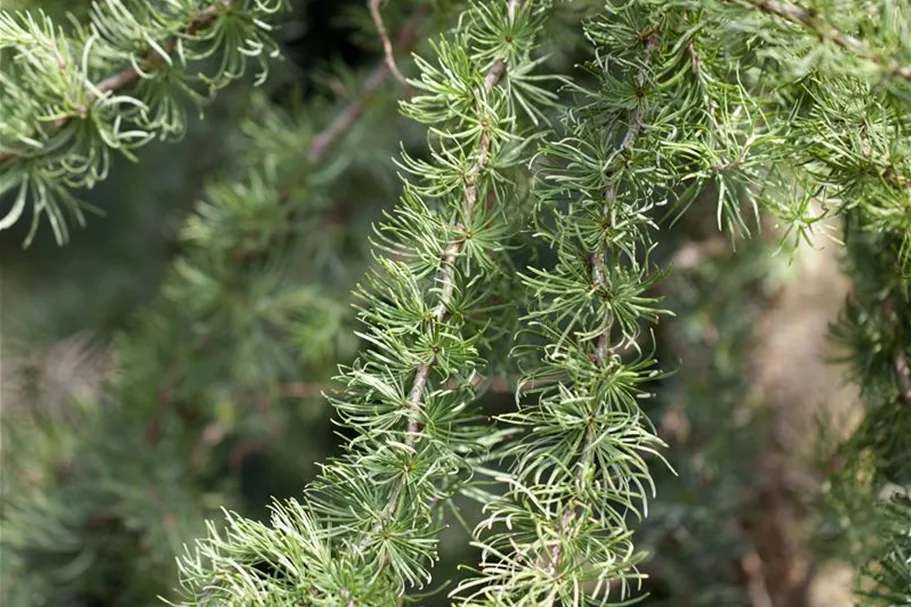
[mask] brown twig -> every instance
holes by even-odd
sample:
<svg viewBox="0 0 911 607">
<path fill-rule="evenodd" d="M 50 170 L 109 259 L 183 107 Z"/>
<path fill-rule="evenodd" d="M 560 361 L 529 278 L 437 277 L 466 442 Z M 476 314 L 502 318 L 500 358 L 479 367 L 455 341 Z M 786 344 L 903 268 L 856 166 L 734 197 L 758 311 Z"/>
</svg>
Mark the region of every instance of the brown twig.
<svg viewBox="0 0 911 607">
<path fill-rule="evenodd" d="M 323 160 L 330 149 L 344 137 L 363 115 L 369 101 L 384 83 L 389 74 L 388 66 L 380 61 L 365 80 L 359 95 L 348 103 L 336 116 L 327 127 L 314 136 L 307 147 L 305 155 L 310 163 L 317 163 Z M 413 47 L 420 24 L 429 13 L 429 7 L 423 6 L 416 10 L 412 18 L 397 34 L 397 41 L 400 48 L 409 49 Z M 285 217 L 286 223 L 290 225 L 299 213 L 300 208 L 292 204 L 295 185 L 291 185 L 278 193 L 278 202 L 289 211 Z M 247 259 L 252 254 L 248 247 L 240 246 L 234 253 L 234 262 L 239 263 Z"/>
<path fill-rule="evenodd" d="M 822 40 L 828 41 L 846 52 L 851 54 L 860 59 L 877 65 L 884 69 L 887 74 L 911 81 L 911 66 L 898 64 L 887 65 L 882 57 L 874 55 L 862 40 L 840 31 L 823 21 L 814 13 L 802 7 L 790 3 L 777 0 L 746 0 L 753 6 L 763 12 L 806 27 Z"/>
<path fill-rule="evenodd" d="M 640 136 L 645 126 L 640 103 L 631 112 L 628 126 L 619 146 L 618 153 L 628 149 Z M 589 424 L 584 440 L 576 474 L 576 482 L 582 484 L 591 460 L 591 452 L 596 438 L 592 421 Z M 592 256 L 592 282 L 602 288 L 606 283 L 606 260 L 603 250 L 598 250 Z M 597 337 L 595 357 L 599 366 L 604 366 L 608 363 L 610 351 L 610 329 L 608 328 Z M 648 77 L 648 67 L 651 54 L 657 42 L 656 37 L 652 35 L 645 39 L 645 60 L 636 77 L 638 87 L 642 89 Z M 555 578 L 563 553 L 562 545 L 558 543 L 550 550 L 550 558 L 546 568 L 547 574 Z M 557 534 L 561 533 L 578 515 L 573 507 L 565 511 L 557 524 Z M 604 197 L 605 212 L 616 198 L 617 184 L 612 182 L 605 190 Z M 554 604 L 552 595 L 548 600 L 547 606 Z"/>
<path fill-rule="evenodd" d="M 311 141 L 306 153 L 307 159 L 313 163 L 321 161 L 330 147 L 349 131 L 362 114 L 368 102 L 389 76 L 390 68 L 388 57 L 385 62 L 378 64 L 373 70 L 366 80 L 360 95 L 347 106 L 332 122 Z M 429 12 L 429 7 L 423 6 L 416 10 L 414 15 L 409 21 L 398 33 L 396 37 L 396 46 L 403 50 L 410 50 L 415 44 L 420 24 Z"/>
<path fill-rule="evenodd" d="M 361 116 L 367 103 L 385 81 L 389 73 L 388 67 L 384 62 L 374 68 L 366 80 L 360 95 L 353 101 L 322 131 L 312 140 L 306 154 L 308 160 L 312 163 L 321 161 L 330 147 L 349 131 Z"/>
<path fill-rule="evenodd" d="M 409 86 L 405 78 L 400 71 L 396 63 L 393 46 L 383 20 L 380 9 L 381 2 L 385 3 L 389 0 L 368 0 L 368 6 L 383 47 L 386 65 L 395 78 L 408 90 Z"/>
<path fill-rule="evenodd" d="M 107 77 L 89 89 L 98 92 L 91 95 L 86 105 L 80 108 L 80 113 L 84 116 L 98 100 L 102 99 L 109 93 L 113 93 L 130 85 L 140 79 L 140 74 L 134 67 L 130 66 L 117 73 Z M 208 28 L 219 14 L 231 11 L 235 0 L 223 0 L 218 4 L 209 6 L 201 11 L 197 16 L 193 17 L 182 35 L 189 36 Z M 150 70 L 161 66 L 167 60 L 162 55 L 154 51 L 149 51 L 143 56 L 143 61 Z M 58 119 L 51 123 L 54 130 L 61 130 L 77 116 L 67 116 Z M 173 36 L 167 40 L 164 46 L 166 53 L 170 55 L 176 47 L 179 36 Z M 0 152 L 0 162 L 8 161 L 22 156 L 17 152 Z"/>
</svg>

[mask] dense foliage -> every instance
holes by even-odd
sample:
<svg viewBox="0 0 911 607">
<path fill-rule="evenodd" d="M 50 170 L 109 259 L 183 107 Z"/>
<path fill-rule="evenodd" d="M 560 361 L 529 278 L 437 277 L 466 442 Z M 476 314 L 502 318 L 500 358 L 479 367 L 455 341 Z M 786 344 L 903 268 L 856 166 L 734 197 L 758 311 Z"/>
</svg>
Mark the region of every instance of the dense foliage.
<svg viewBox="0 0 911 607">
<path fill-rule="evenodd" d="M 94 184 L 117 179 L 117 154 L 135 161 L 159 140 L 178 150 L 203 126 L 188 120 L 188 107 L 206 108 L 219 167 L 169 248 L 161 284 L 115 330 L 100 387 L 49 406 L 39 381 L 15 393 L 22 404 L 4 412 L 3 593 L 13 605 L 138 605 L 165 599 L 181 605 L 398 605 L 413 601 L 495 606 L 620 604 L 636 599 L 672 605 L 804 605 L 812 567 L 789 598 L 766 587 L 787 584 L 760 564 L 768 554 L 746 494 L 782 495 L 743 478 L 760 452 L 761 419 L 738 425 L 749 383 L 742 342 L 750 338 L 758 283 L 826 238 L 839 249 L 851 291 L 831 334 L 863 404 L 850 431 L 821 418 L 816 482 L 798 499 L 817 554 L 853 564 L 859 605 L 911 605 L 911 6 L 907 0 L 663 0 L 372 2 L 337 9 L 348 36 L 380 57 L 374 69 L 341 65 L 308 71 L 288 39 L 311 4 L 260 0 L 96 1 L 67 20 L 27 6 L 0 12 L 0 215 L 0 226 L 40 250 L 45 218 L 56 241 L 79 240 L 66 226 L 117 221 L 84 218 Z M 331 404 L 340 449 L 322 443 L 322 402 Z M 682 398 L 695 438 L 688 442 L 670 422 Z M 712 247 L 710 232 L 739 249 L 735 256 L 687 252 Z"/>
</svg>

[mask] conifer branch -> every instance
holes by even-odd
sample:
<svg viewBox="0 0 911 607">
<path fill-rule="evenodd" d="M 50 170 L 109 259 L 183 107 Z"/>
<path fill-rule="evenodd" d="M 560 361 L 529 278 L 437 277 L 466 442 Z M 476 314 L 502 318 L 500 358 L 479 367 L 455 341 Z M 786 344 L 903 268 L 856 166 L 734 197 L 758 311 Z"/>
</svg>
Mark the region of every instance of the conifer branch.
<svg viewBox="0 0 911 607">
<path fill-rule="evenodd" d="M 656 43 L 656 37 L 653 33 L 644 40 L 645 57 L 635 79 L 639 89 L 638 96 L 639 101 L 630 113 L 628 128 L 624 134 L 619 145 L 618 154 L 622 154 L 634 144 L 644 129 L 642 101 L 644 97 L 642 90 L 646 83 L 650 72 L 650 55 Z M 582 443 L 575 481 L 578 487 L 583 487 L 591 460 L 592 447 L 596 438 L 594 425 L 590 423 Z M 611 287 L 607 279 L 606 256 L 602 245 L 591 254 L 592 264 L 592 280 L 599 290 L 607 290 Z M 602 368 L 606 368 L 609 361 L 610 343 L 612 326 L 608 326 L 597 337 L 595 351 L 596 362 Z M 604 221 L 610 222 L 610 208 L 616 203 L 617 183 L 613 182 L 604 189 Z M 558 570 L 565 546 L 561 543 L 556 543 L 551 552 L 551 561 L 547 568 L 553 576 Z M 558 537 L 576 517 L 583 515 L 574 508 L 567 508 L 556 530 Z M 550 607 L 553 603 L 556 594 L 550 594 L 546 604 Z M 594 403 L 596 407 L 600 407 L 602 403 Z M 593 412 L 592 419 L 597 416 Z"/>
<path fill-rule="evenodd" d="M 88 25 L 67 33 L 44 14 L 0 13 L 0 47 L 11 57 L 9 69 L 0 74 L 0 110 L 5 119 L 0 132 L 0 195 L 13 194 L 13 204 L 0 218 L 0 231 L 14 226 L 31 206 L 31 225 L 24 245 L 31 243 L 42 219 L 46 218 L 59 245 L 68 241 L 70 219 L 84 226 L 84 206 L 70 190 L 90 187 L 107 177 L 115 151 L 135 161 L 135 150 L 155 139 L 180 136 L 187 129 L 186 96 L 200 107 L 220 89 L 243 75 L 253 60 L 261 67 L 257 83 L 268 73 L 268 58 L 278 56 L 278 44 L 271 38 L 268 20 L 285 6 L 283 0 L 190 0 L 160 4 L 127 0 L 95 0 Z M 207 70 L 191 73 L 190 64 L 213 57 L 221 58 Z"/>
<path fill-rule="evenodd" d="M 454 225 L 447 231 L 462 232 L 462 236 L 451 242 L 445 247 L 438 266 L 436 282 L 440 285 L 438 302 L 432 309 L 430 318 L 432 322 L 426 332 L 427 339 L 432 339 L 437 325 L 445 321 L 448 316 L 456 287 L 456 261 L 470 236 L 470 229 L 478 199 L 478 189 L 482 174 L 488 169 L 491 141 L 491 126 L 486 119 L 482 119 L 477 144 L 476 159 L 464 176 L 464 199 L 461 223 Z M 422 429 L 420 421 L 423 415 L 423 403 L 434 361 L 430 360 L 419 365 L 415 372 L 406 401 L 407 409 L 407 425 L 405 431 L 405 445 L 409 451 L 414 451 Z M 405 481 L 401 479 L 396 484 L 381 517 L 357 545 L 357 551 L 361 552 L 369 546 L 373 536 L 387 526 L 398 508 Z M 506 73 L 506 63 L 504 58 L 497 58 L 483 77 L 483 90 L 478 93 L 478 100 L 485 100 Z M 342 594 L 347 597 L 347 605 L 353 606 L 358 605 L 347 588 Z M 439 503 L 439 495 L 433 495 L 427 505 L 431 509 Z M 511 21 L 514 17 L 512 3 L 508 7 Z M 381 567 L 389 561 L 383 560 Z"/>
<path fill-rule="evenodd" d="M 134 83 L 141 78 L 139 71 L 132 65 L 103 79 L 96 84 L 89 86 L 89 93 L 88 104 L 79 109 L 83 116 L 88 114 L 97 101 Z M 198 15 L 192 17 L 184 31 L 183 36 L 192 36 L 204 30 L 212 24 L 218 16 L 231 11 L 236 0 L 222 0 L 217 4 L 208 6 L 200 11 Z M 160 53 L 150 49 L 144 56 L 142 60 L 147 71 L 152 71 L 166 64 L 167 60 Z M 58 131 L 66 126 L 77 117 L 72 115 L 56 119 L 51 124 L 53 130 Z M 174 51 L 180 36 L 173 36 L 164 42 L 163 48 L 170 55 Z M 18 152 L 0 152 L 0 163 L 12 160 L 23 155 Z"/>
<path fill-rule="evenodd" d="M 455 262 L 467 239 L 467 235 L 450 243 L 445 250 L 441 260 L 439 282 L 442 286 L 439 301 L 433 310 L 432 317 L 436 323 L 441 323 L 446 319 L 455 288 Z M 411 412 L 408 418 L 406 433 L 406 445 L 413 450 L 420 431 L 421 404 L 431 371 L 432 360 L 420 365 L 415 373 L 407 402 Z M 490 143 L 490 134 L 487 126 L 482 126 L 478 147 L 478 159 L 466 174 L 465 181 L 465 203 L 464 208 L 465 224 L 470 225 L 477 201 L 477 189 L 480 176 L 487 166 Z M 505 62 L 498 58 L 484 77 L 484 97 L 490 93 L 505 73 Z M 396 506 L 401 488 L 401 484 L 396 487 L 388 506 L 387 518 Z M 387 521 L 381 520 L 374 525 L 371 535 L 381 530 Z M 358 547 L 361 551 L 369 544 L 370 535 L 365 535 Z M 461 224 L 453 227 L 458 231 L 465 231 L 465 225 Z M 432 337 L 433 327 L 428 330 L 427 337 Z M 432 500 L 435 505 L 437 501 L 436 495 Z M 354 602 L 349 599 L 349 604 L 353 606 Z"/>
<path fill-rule="evenodd" d="M 482 553 L 478 574 L 452 592 L 456 603 L 473 607 L 578 607 L 632 598 L 643 554 L 632 521 L 644 519 L 656 491 L 651 468 L 664 446 L 640 405 L 657 376 L 656 355 L 641 350 L 647 331 L 664 313 L 654 292 L 661 273 L 649 257 L 659 241 L 657 213 L 669 198 L 677 211 L 717 193 L 718 227 L 745 228 L 740 209 L 761 206 L 802 231 L 814 223 L 804 201 L 827 198 L 855 224 L 848 244 L 858 285 L 844 323 L 859 376 L 877 402 L 848 451 L 863 447 L 867 475 L 871 488 L 905 476 L 907 407 L 911 407 L 905 280 L 888 264 L 911 251 L 906 209 L 909 152 L 903 99 L 866 78 L 870 73 L 911 81 L 911 68 L 894 64 L 905 50 L 894 20 L 877 30 L 861 0 L 844 4 L 857 12 L 859 39 L 832 26 L 852 21 L 779 0 L 725 0 L 703 3 L 609 0 L 583 24 L 580 35 L 594 46 L 585 87 L 570 85 L 559 138 L 540 133 L 555 99 L 538 74 L 538 41 L 551 1 L 475 0 L 465 3 L 452 36 L 430 45 L 433 58 L 415 57 L 418 76 L 406 82 L 419 93 L 400 105 L 405 114 L 427 127 L 427 153 L 409 157 L 410 141 L 397 160 L 404 184 L 399 202 L 374 229 L 372 263 L 357 291 L 360 352 L 331 385 L 291 380 L 283 331 L 321 305 L 335 312 L 345 297 L 301 295 L 299 277 L 276 267 L 289 254 L 308 260 L 301 232 L 311 219 L 318 234 L 337 163 L 323 163 L 364 115 L 369 101 L 393 76 L 404 83 L 395 55 L 415 45 L 419 20 L 437 3 L 418 3 L 414 18 L 391 40 L 382 16 L 383 0 L 365 2 L 383 48 L 383 57 L 326 125 L 311 116 L 281 117 L 259 132 L 269 139 L 290 122 L 301 129 L 275 141 L 250 143 L 253 172 L 213 186 L 185 229 L 192 243 L 166 280 L 167 300 L 182 310 L 165 324 L 180 340 L 185 356 L 164 355 L 156 339 L 136 339 L 133 365 L 110 400 L 154 404 L 131 430 L 164 452 L 173 434 L 199 436 L 184 408 L 203 420 L 204 436 L 187 461 L 226 437 L 230 422 L 212 421 L 211 392 L 194 382 L 197 357 L 212 367 L 257 372 L 217 388 L 259 408 L 264 425 L 250 423 L 226 458 L 229 468 L 281 433 L 281 425 L 265 411 L 268 396 L 326 397 L 351 439 L 298 499 L 276 502 L 269 523 L 228 514 L 180 561 L 186 601 L 197 606 L 252 604 L 363 607 L 402 607 L 410 590 L 435 582 L 441 519 L 436 508 L 460 492 L 489 501 L 474 537 Z M 260 10 L 272 0 L 180 0 L 142 5 L 136 0 L 99 0 L 89 36 L 0 17 L 0 46 L 18 51 L 12 93 L 0 96 L 0 111 L 18 104 L 26 109 L 0 128 L 0 194 L 92 185 L 107 174 L 108 155 L 181 130 L 182 93 L 206 85 L 212 91 L 243 73 L 244 58 L 272 48 Z M 487 388 L 512 391 L 514 378 L 482 379 L 505 331 L 484 313 L 510 305 L 525 310 L 515 351 L 522 371 L 516 393 L 533 395 L 499 418 L 510 427 L 503 432 L 482 424 L 476 397 Z M 749 555 L 739 561 L 741 601 L 769 607 L 771 565 Z M 205 358 L 187 335 L 222 337 L 227 322 L 245 329 L 268 316 L 243 356 L 206 347 Z M 141 505 L 171 533 L 181 521 L 163 483 L 147 483 L 155 494 Z M 498 282 L 521 258 L 541 265 L 521 271 L 528 298 L 504 303 Z M 491 492 L 470 485 L 493 449 L 508 465 Z M 908 586 L 886 563 L 908 564 L 900 543 L 871 572 L 880 585 Z M 186 64 L 225 51 L 216 85 L 184 69 Z M 118 501 L 115 514 L 74 519 L 116 524 L 134 515 Z M 520 226 L 529 225 L 542 245 L 513 249 Z M 904 498 L 889 515 L 907 522 Z M 45 53 L 33 70 L 29 43 Z M 538 208 L 525 216 L 526 186 Z M 0 224 L 10 226 L 22 211 L 19 205 Z M 36 214 L 53 205 L 43 197 L 35 202 Z M 538 172 L 526 185 L 525 167 Z M 276 309 L 259 304 L 282 298 Z"/>
<path fill-rule="evenodd" d="M 872 53 L 863 41 L 855 37 L 840 31 L 826 22 L 814 11 L 780 0 L 745 0 L 753 7 L 765 13 L 805 27 L 820 39 L 829 42 L 858 59 L 877 65 L 889 75 L 911 81 L 911 65 L 905 65 L 895 62 L 889 62 L 885 59 Z"/>
<path fill-rule="evenodd" d="M 359 315 L 364 328 L 359 334 L 369 345 L 352 365 L 341 369 L 341 388 L 328 396 L 343 422 L 357 433 L 343 456 L 325 466 L 322 475 L 306 491 L 304 504 L 292 500 L 276 508 L 275 525 L 293 514 L 298 526 L 312 527 L 312 544 L 322 546 L 317 553 L 294 552 L 307 566 L 296 571 L 293 585 L 253 570 L 261 555 L 212 534 L 197 547 L 213 564 L 204 568 L 193 554 L 181 565 L 193 604 L 218 579 L 220 589 L 256 576 L 274 596 L 297 602 L 296 588 L 308 588 L 307 599 L 355 606 L 398 605 L 407 588 L 428 583 L 438 539 L 432 511 L 464 483 L 490 443 L 469 406 L 477 397 L 475 376 L 491 338 L 475 328 L 471 310 L 458 311 L 462 297 L 467 305 L 491 297 L 490 280 L 507 261 L 499 251 L 515 228 L 502 209 L 480 205 L 494 191 L 508 196 L 515 186 L 501 170 L 526 163 L 528 153 L 521 144 L 519 107 L 530 113 L 551 99 L 530 74 L 537 62 L 530 56 L 541 21 L 532 14 L 509 13 L 509 3 L 472 3 L 459 22 L 454 43 L 445 37 L 434 47 L 438 65 L 416 57 L 422 78 L 410 82 L 421 92 L 403 105 L 406 114 L 432 127 L 429 137 L 434 150 L 433 163 L 403 155 L 400 164 L 410 176 L 399 205 L 376 230 L 376 264 L 357 293 L 364 303 Z M 282 534 L 284 527 L 268 531 L 239 518 L 228 523 L 233 533 Z M 509 87 L 497 87 L 510 65 Z M 503 44 L 507 31 L 513 36 L 513 44 Z M 240 561 L 238 549 L 251 557 Z M 336 574 L 351 571 L 343 580 Z"/>
<path fill-rule="evenodd" d="M 649 482 L 643 452 L 653 453 L 660 442 L 641 419 L 635 399 L 644 397 L 637 386 L 654 376 L 649 359 L 627 362 L 613 352 L 635 342 L 641 318 L 653 321 L 663 312 L 649 307 L 653 300 L 638 297 L 653 280 L 636 251 L 641 244 L 649 247 L 642 232 L 648 200 L 636 203 L 618 189 L 632 176 L 626 172 L 626 153 L 645 131 L 645 87 L 651 72 L 649 56 L 657 43 L 657 30 L 637 39 L 646 56 L 637 60 L 630 93 L 639 100 L 623 116 L 618 109 L 605 122 L 602 106 L 578 104 L 563 117 L 568 134 L 562 139 L 546 145 L 541 155 L 550 162 L 542 171 L 537 193 L 540 207 L 555 206 L 552 216 L 537 221 L 537 232 L 554 250 L 559 260 L 553 269 L 530 268 L 524 280 L 533 301 L 526 321 L 544 345 L 532 347 L 541 361 L 526 374 L 525 381 L 545 380 L 535 390 L 539 400 L 501 419 L 527 431 L 507 452 L 515 462 L 503 479 L 510 485 L 506 495 L 489 506 L 490 516 L 476 528 L 483 553 L 479 576 L 462 583 L 453 594 L 466 604 L 573 606 L 606 601 L 618 583 L 625 599 L 628 581 L 639 577 L 626 517 L 648 498 L 642 485 Z M 607 18 L 591 25 L 591 39 L 615 26 Z M 599 74 L 604 67 L 596 63 L 592 71 Z M 609 56 L 598 48 L 596 56 Z M 609 89 L 619 88 L 612 79 Z"/>
<path fill-rule="evenodd" d="M 455 261 L 467 239 L 467 235 L 450 243 L 444 252 L 441 263 L 441 296 L 433 311 L 433 316 L 436 322 L 442 322 L 446 317 L 455 287 Z M 470 225 L 478 197 L 477 188 L 481 173 L 487 167 L 490 142 L 489 126 L 482 125 L 478 148 L 478 158 L 465 177 L 465 207 L 464 211 L 465 223 Z M 419 417 L 417 413 L 428 379 L 431 363 L 427 362 L 418 367 L 409 396 L 409 402 L 414 412 L 409 419 L 407 433 L 409 446 L 413 446 L 419 427 Z M 484 77 L 485 96 L 490 93 L 505 73 L 505 62 L 498 58 Z M 455 229 L 463 232 L 467 229 L 465 225 L 457 225 Z"/>
</svg>

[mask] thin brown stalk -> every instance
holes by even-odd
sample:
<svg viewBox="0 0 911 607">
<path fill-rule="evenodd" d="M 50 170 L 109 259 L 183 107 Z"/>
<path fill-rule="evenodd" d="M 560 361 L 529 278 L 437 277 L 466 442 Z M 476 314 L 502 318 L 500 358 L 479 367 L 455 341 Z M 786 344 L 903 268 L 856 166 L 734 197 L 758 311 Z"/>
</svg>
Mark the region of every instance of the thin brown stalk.
<svg viewBox="0 0 911 607">
<path fill-rule="evenodd" d="M 306 152 L 307 159 L 312 163 L 320 162 L 325 156 L 327 151 L 353 127 L 361 116 L 368 102 L 387 79 L 389 73 L 389 69 L 386 63 L 380 63 L 371 72 L 365 81 L 361 93 L 324 129 L 313 138 Z"/>
<path fill-rule="evenodd" d="M 386 65 L 389 70 L 402 85 L 408 89 L 407 81 L 400 71 L 396 63 L 394 49 L 383 20 L 380 9 L 380 4 L 388 0 L 368 0 L 368 6 L 384 50 L 384 54 Z"/>
<path fill-rule="evenodd" d="M 351 129 L 363 113 L 368 102 L 384 83 L 390 74 L 389 58 L 375 67 L 367 78 L 359 96 L 355 99 L 322 131 L 312 141 L 306 152 L 307 159 L 312 163 L 320 162 L 324 157 L 327 151 Z M 423 6 L 416 10 L 409 22 L 396 34 L 396 46 L 405 51 L 410 50 L 415 44 L 420 24 L 425 19 L 429 12 L 429 7 Z"/>
</svg>

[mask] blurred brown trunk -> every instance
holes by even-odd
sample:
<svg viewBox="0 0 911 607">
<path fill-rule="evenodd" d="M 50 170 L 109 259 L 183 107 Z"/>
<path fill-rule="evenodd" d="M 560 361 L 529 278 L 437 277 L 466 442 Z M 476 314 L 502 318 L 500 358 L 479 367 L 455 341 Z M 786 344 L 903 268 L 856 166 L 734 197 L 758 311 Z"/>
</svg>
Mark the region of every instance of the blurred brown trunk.
<svg viewBox="0 0 911 607">
<path fill-rule="evenodd" d="M 752 505 L 742 522 L 755 547 L 755 552 L 740 562 L 754 607 L 849 607 L 853 604 L 849 579 L 845 580 L 844 565 L 817 563 L 810 545 L 814 531 L 812 515 L 803 505 L 818 492 L 822 476 L 813 466 L 813 455 L 819 446 L 818 417 L 847 429 L 857 402 L 856 391 L 846 383 L 844 370 L 828 362 L 833 354 L 828 325 L 836 320 L 848 289 L 848 282 L 838 268 L 838 244 L 821 240 L 816 243 L 819 248 L 802 247 L 794 262 L 794 275 L 780 290 L 756 326 L 751 358 L 752 401 L 767 409 L 771 422 L 763 457 L 756 463 L 755 480 L 750 496 Z"/>
</svg>

